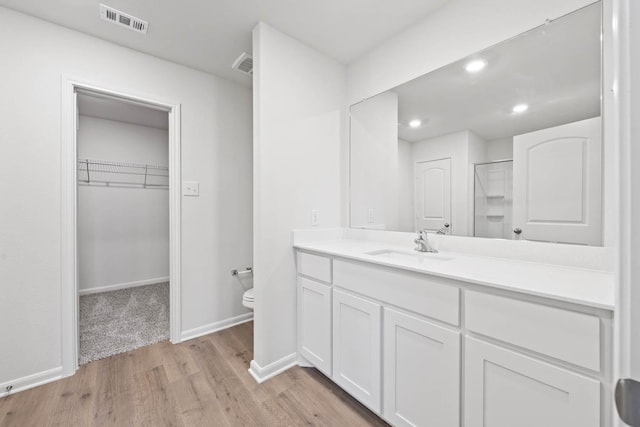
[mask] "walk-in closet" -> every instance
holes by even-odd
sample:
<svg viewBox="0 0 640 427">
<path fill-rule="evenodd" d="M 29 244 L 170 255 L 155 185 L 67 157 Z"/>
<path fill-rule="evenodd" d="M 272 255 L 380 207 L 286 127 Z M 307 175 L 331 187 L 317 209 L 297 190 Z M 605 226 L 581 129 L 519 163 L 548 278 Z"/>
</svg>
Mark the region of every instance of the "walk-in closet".
<svg viewBox="0 0 640 427">
<path fill-rule="evenodd" d="M 77 225 L 79 304 L 79 365 L 170 338 L 169 337 L 169 261 L 170 255 L 169 224 L 168 112 L 119 99 L 84 92 L 78 93 L 77 140 Z"/>
</svg>

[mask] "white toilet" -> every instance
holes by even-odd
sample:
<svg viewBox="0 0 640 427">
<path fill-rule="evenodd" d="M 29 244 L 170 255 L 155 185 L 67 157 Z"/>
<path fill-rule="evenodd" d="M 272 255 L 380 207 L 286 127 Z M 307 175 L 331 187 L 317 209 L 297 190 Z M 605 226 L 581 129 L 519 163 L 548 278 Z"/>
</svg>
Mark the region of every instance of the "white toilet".
<svg viewBox="0 0 640 427">
<path fill-rule="evenodd" d="M 239 282 L 243 287 L 244 289 L 248 289 L 242 279 L 243 277 L 248 276 L 251 281 L 251 287 L 253 284 L 253 269 L 250 267 L 248 267 L 243 270 L 239 270 L 235 269 L 231 271 L 231 275 L 237 277 Z M 242 305 L 249 309 L 252 310 L 254 309 L 254 291 L 253 286 L 244 292 L 242 300 Z"/>
<path fill-rule="evenodd" d="M 246 307 L 252 310 L 253 310 L 254 306 L 254 289 L 252 288 L 248 290 L 243 294 L 242 304 Z"/>
</svg>

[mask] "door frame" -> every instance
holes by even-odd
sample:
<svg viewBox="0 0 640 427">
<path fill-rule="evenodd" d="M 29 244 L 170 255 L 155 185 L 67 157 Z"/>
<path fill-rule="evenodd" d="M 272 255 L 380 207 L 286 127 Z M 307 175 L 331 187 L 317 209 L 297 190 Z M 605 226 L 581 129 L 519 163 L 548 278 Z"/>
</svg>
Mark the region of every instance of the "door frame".
<svg viewBox="0 0 640 427">
<path fill-rule="evenodd" d="M 138 104 L 168 112 L 169 185 L 170 259 L 170 341 L 175 344 L 181 341 L 181 103 L 138 95 L 125 90 L 115 89 L 106 85 L 89 82 L 67 76 L 62 76 L 61 83 L 61 279 L 61 329 L 62 335 L 61 352 L 63 376 L 73 375 L 78 369 L 79 335 L 78 323 L 79 319 L 77 216 L 77 90 L 94 93 L 104 96 Z"/>
<path fill-rule="evenodd" d="M 613 72 L 616 85 L 611 92 L 613 139 L 619 142 L 616 163 L 618 174 L 616 179 L 618 214 L 616 232 L 617 237 L 616 294 L 616 302 L 614 322 L 614 361 L 613 378 L 614 384 L 620 378 L 631 378 L 640 382 L 640 340 L 637 335 L 640 328 L 640 310 L 636 307 L 640 299 L 640 265 L 635 261 L 640 254 L 640 221 L 638 217 L 640 194 L 640 173 L 635 166 L 640 159 L 640 150 L 636 147 L 640 133 L 640 126 L 633 119 L 633 113 L 637 114 L 640 96 L 638 92 L 631 92 L 640 89 L 640 79 L 632 72 L 638 68 L 639 57 L 633 50 L 639 38 L 639 30 L 635 25 L 634 14 L 638 9 L 638 5 L 629 0 L 613 0 L 613 18 L 617 24 L 613 31 Z M 624 426 L 614 408 L 614 426 Z"/>
</svg>

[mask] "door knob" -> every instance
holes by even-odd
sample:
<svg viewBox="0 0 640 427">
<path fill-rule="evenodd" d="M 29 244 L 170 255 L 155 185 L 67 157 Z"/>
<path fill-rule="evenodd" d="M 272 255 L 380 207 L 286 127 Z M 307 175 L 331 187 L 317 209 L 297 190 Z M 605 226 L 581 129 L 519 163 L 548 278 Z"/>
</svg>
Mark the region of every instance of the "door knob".
<svg viewBox="0 0 640 427">
<path fill-rule="evenodd" d="M 640 383 L 630 378 L 626 378 L 624 379 L 619 379 L 615 388 L 615 402 L 618 414 L 623 421 L 627 424 L 634 427 L 640 426 Z"/>
<path fill-rule="evenodd" d="M 520 235 L 522 233 L 522 229 L 517 227 L 513 229 L 513 231 L 515 234 Z"/>
</svg>

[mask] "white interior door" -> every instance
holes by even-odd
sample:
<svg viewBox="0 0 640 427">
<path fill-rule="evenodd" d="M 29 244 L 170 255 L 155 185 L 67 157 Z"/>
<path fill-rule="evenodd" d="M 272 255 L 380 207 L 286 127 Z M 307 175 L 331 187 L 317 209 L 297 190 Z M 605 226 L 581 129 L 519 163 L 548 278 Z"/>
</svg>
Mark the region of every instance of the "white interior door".
<svg viewBox="0 0 640 427">
<path fill-rule="evenodd" d="M 546 129 L 514 137 L 513 208 L 513 221 L 514 233 L 525 239 L 579 244 L 602 245 L 601 183 L 602 175 L 602 150 L 600 117 L 581 121 Z"/>
<path fill-rule="evenodd" d="M 416 229 L 421 230 L 436 231 L 446 226 L 444 224 L 451 224 L 451 158 L 436 160 L 417 163 L 415 171 L 416 187 Z M 449 233 L 454 231 L 449 227 Z"/>
</svg>

